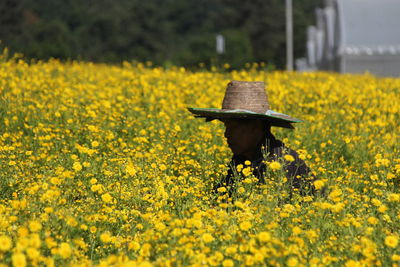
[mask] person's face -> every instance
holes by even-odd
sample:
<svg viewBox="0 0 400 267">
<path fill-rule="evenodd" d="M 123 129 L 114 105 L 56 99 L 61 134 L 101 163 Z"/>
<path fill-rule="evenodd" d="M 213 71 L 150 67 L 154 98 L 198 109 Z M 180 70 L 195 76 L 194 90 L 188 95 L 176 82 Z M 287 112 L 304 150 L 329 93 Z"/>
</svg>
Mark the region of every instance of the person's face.
<svg viewBox="0 0 400 267">
<path fill-rule="evenodd" d="M 222 120 L 226 128 L 224 136 L 226 137 L 228 145 L 231 149 L 234 155 L 251 155 L 260 143 L 265 134 L 266 129 L 264 124 L 259 120 L 249 120 L 231 119 Z"/>
</svg>

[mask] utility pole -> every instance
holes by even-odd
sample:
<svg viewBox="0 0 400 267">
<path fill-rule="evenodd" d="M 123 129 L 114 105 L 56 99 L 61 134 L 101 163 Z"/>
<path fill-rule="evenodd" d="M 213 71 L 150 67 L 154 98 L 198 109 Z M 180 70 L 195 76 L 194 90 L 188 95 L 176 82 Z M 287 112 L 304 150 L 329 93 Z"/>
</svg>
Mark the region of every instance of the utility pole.
<svg viewBox="0 0 400 267">
<path fill-rule="evenodd" d="M 286 57 L 287 65 L 286 67 L 287 71 L 293 71 L 293 29 L 292 8 L 292 0 L 286 0 Z"/>
<path fill-rule="evenodd" d="M 225 52 L 225 39 L 223 35 L 219 34 L 217 34 L 216 37 L 216 50 L 217 54 L 224 54 Z"/>
</svg>

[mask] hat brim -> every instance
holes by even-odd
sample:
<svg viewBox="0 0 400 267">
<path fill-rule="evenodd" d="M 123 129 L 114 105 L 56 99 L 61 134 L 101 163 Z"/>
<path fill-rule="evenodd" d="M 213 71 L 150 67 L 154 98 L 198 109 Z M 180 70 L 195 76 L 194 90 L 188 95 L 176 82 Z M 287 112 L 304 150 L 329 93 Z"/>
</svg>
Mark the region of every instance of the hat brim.
<svg viewBox="0 0 400 267">
<path fill-rule="evenodd" d="M 272 110 L 267 110 L 266 114 L 262 113 L 258 113 L 247 110 L 241 109 L 228 110 L 224 109 L 206 108 L 188 108 L 189 111 L 199 118 L 206 118 L 206 121 L 211 121 L 215 119 L 223 120 L 224 119 L 259 119 L 268 121 L 272 126 L 274 126 L 293 129 L 294 128 L 290 123 L 297 123 L 302 121 L 282 113 L 277 112 Z"/>
</svg>

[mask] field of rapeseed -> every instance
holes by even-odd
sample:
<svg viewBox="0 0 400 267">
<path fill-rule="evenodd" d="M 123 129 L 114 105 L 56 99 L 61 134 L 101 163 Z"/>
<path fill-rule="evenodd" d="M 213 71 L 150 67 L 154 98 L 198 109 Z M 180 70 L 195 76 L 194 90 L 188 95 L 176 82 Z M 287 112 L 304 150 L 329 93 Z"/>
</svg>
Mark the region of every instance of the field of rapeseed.
<svg viewBox="0 0 400 267">
<path fill-rule="evenodd" d="M 75 266 L 249 266 L 253 265 L 286 266 L 400 266 L 400 159 L 399 148 L 400 79 L 379 78 L 369 75 L 341 75 L 329 73 L 304 73 L 264 72 L 252 67 L 242 71 L 225 72 L 211 71 L 190 72 L 182 68 L 163 69 L 140 64 L 116 66 L 87 63 L 49 61 L 27 64 L 20 60 L 0 60 L 0 263 L 4 266 L 64 266 L 69 264 Z M 211 191 L 213 183 L 225 175 L 231 155 L 223 137 L 223 125 L 217 121 L 209 123 L 193 118 L 185 107 L 220 107 L 226 86 L 230 80 L 265 81 L 272 109 L 303 119 L 294 130 L 273 129 L 273 133 L 290 147 L 297 150 L 312 169 L 318 179 L 315 188 L 327 187 L 326 195 L 313 198 L 296 196 L 287 201 L 287 190 L 282 189 L 283 175 L 277 170 L 271 170 L 267 184 L 259 185 L 251 177 L 243 177 L 237 193 L 231 201 L 219 200 Z M 241 176 L 249 175 L 244 165 Z"/>
</svg>

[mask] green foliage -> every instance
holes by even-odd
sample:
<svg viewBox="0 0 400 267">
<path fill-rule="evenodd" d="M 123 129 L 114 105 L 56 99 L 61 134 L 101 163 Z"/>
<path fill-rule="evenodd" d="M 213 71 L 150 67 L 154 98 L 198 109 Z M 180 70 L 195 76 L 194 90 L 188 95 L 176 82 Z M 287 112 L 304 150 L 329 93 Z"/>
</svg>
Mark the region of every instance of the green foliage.
<svg viewBox="0 0 400 267">
<path fill-rule="evenodd" d="M 101 62 L 141 61 L 151 61 L 157 65 L 178 65 L 192 67 L 204 62 L 206 66 L 227 62 L 234 68 L 239 68 L 248 62 L 265 62 L 281 68 L 285 63 L 285 10 L 284 1 L 275 0 L 263 1 L 259 0 L 245 2 L 237 0 L 157 0 L 141 1 L 115 0 L 89 1 L 67 0 L 5 0 L 0 3 L 0 34 L 1 46 L 9 47 L 12 52 L 22 52 L 25 57 L 46 60 L 50 58 L 73 59 Z M 321 2 L 318 0 L 308 0 L 294 2 L 294 23 L 295 57 L 302 56 L 304 52 L 306 26 L 314 22 L 313 10 Z M 226 54 L 217 55 L 215 49 L 215 35 L 221 32 L 226 39 Z"/>
</svg>

